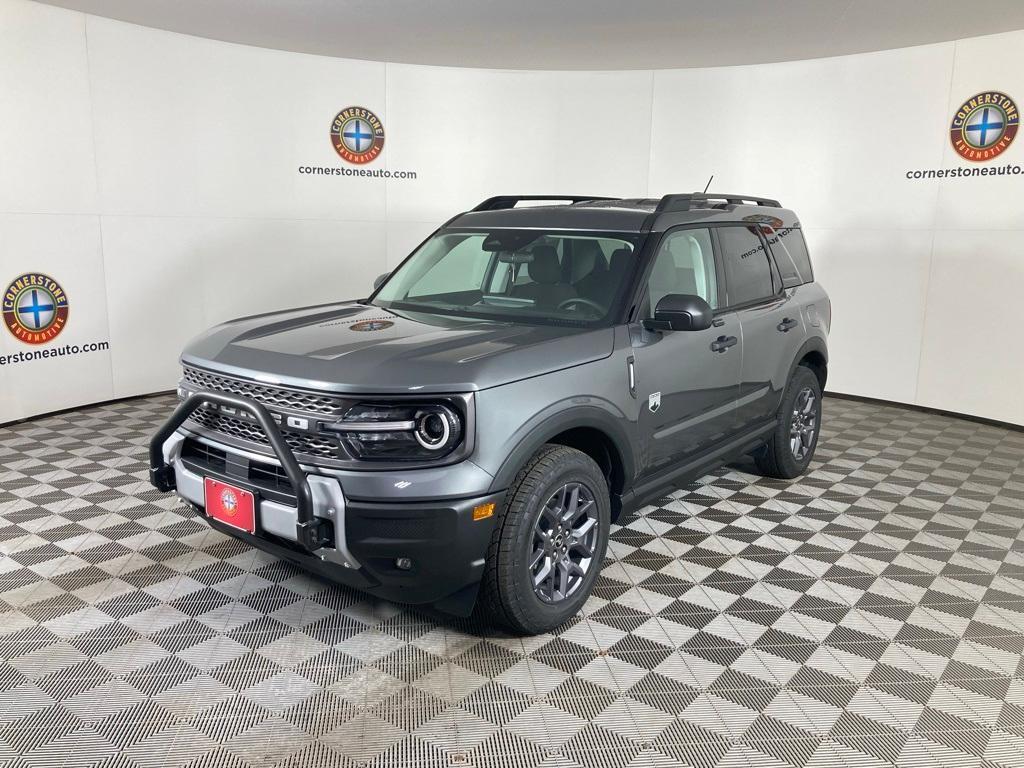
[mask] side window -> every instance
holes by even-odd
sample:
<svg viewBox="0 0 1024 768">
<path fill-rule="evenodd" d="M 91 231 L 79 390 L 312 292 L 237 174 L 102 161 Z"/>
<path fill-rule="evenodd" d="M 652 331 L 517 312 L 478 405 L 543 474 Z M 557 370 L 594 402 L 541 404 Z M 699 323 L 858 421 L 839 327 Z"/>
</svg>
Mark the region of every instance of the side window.
<svg viewBox="0 0 1024 768">
<path fill-rule="evenodd" d="M 649 314 L 656 308 L 658 301 L 669 293 L 699 295 L 713 308 L 717 308 L 718 284 L 709 229 L 683 229 L 668 233 L 661 243 L 648 280 Z"/>
<path fill-rule="evenodd" d="M 749 227 L 741 226 L 720 227 L 719 234 L 725 270 L 728 304 L 732 306 L 772 296 L 776 292 L 773 284 L 771 262 L 764 246 L 756 231 Z"/>
<path fill-rule="evenodd" d="M 484 237 L 475 235 L 461 240 L 424 273 L 408 293 L 408 297 L 435 295 L 465 291 L 479 290 L 492 255 L 481 250 Z"/>
<path fill-rule="evenodd" d="M 799 228 L 784 228 L 773 233 L 769 238 L 769 242 L 781 273 L 783 286 L 788 288 L 812 281 L 813 277 L 809 255 L 803 235 Z"/>
</svg>

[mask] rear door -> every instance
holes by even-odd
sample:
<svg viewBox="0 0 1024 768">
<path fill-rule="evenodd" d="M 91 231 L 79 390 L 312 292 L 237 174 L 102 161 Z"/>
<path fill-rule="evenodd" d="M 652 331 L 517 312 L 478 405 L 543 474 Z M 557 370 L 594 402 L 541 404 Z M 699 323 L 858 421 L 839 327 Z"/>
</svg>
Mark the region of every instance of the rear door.
<svg viewBox="0 0 1024 768">
<path fill-rule="evenodd" d="M 740 325 L 736 313 L 717 311 L 713 327 L 702 331 L 646 331 L 638 324 L 632 327 L 635 386 L 638 403 L 638 426 L 644 448 L 641 473 L 648 476 L 710 450 L 735 430 L 734 412 L 741 367 Z M 705 227 L 685 227 L 671 230 L 663 236 L 645 279 L 645 289 L 637 320 L 653 317 L 653 310 L 664 295 L 674 293 L 699 295 L 715 309 L 722 300 L 720 277 L 714 256 L 712 229 Z"/>
<path fill-rule="evenodd" d="M 736 412 L 736 428 L 743 430 L 757 426 L 775 416 L 786 385 L 790 367 L 805 337 L 802 314 L 792 289 L 785 289 L 779 271 L 769 251 L 760 224 L 738 224 L 716 228 L 725 277 L 726 307 L 738 316 L 743 341 L 743 356 Z"/>
</svg>

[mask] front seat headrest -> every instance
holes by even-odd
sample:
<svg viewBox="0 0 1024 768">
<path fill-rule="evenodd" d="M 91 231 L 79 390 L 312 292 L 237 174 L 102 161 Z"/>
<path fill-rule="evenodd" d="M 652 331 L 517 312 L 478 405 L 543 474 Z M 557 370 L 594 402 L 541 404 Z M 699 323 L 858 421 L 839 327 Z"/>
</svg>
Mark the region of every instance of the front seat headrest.
<svg viewBox="0 0 1024 768">
<path fill-rule="evenodd" d="M 592 239 L 574 240 L 571 255 L 571 283 L 576 283 L 591 274 L 599 274 L 607 271 L 605 259 L 597 241 Z"/>
<path fill-rule="evenodd" d="M 561 276 L 561 268 L 555 247 L 548 245 L 540 245 L 534 247 L 532 251 L 533 260 L 528 265 L 528 274 L 533 281 L 540 284 L 553 284 L 558 282 Z"/>
<path fill-rule="evenodd" d="M 610 257 L 609 271 L 614 275 L 620 275 L 625 272 L 629 265 L 632 255 L 632 251 L 628 248 L 623 247 L 615 250 Z"/>
</svg>

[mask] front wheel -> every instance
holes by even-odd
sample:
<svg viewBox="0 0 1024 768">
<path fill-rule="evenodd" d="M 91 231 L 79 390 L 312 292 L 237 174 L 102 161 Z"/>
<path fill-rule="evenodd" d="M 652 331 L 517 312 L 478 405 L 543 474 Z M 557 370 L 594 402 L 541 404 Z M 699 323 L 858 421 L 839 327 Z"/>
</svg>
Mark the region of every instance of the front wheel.
<svg viewBox="0 0 1024 768">
<path fill-rule="evenodd" d="M 821 427 L 821 410 L 822 394 L 817 376 L 807 366 L 798 366 L 784 394 L 780 409 L 778 422 L 767 443 L 755 456 L 755 461 L 762 474 L 775 478 L 791 479 L 800 475 L 805 471 L 813 457 Z"/>
<path fill-rule="evenodd" d="M 509 490 L 502 516 L 495 527 L 488 553 L 481 594 L 481 606 L 494 620 L 517 633 L 536 634 L 553 629 L 576 614 L 589 596 L 605 553 L 610 523 L 610 502 L 607 482 L 596 463 L 584 453 L 566 446 L 548 445 L 536 453 L 520 471 Z"/>
</svg>

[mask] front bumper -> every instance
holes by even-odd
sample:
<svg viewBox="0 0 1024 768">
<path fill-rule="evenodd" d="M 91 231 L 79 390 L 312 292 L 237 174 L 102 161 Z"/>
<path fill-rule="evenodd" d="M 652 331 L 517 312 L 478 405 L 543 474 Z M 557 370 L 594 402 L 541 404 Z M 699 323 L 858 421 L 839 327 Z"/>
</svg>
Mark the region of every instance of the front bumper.
<svg viewBox="0 0 1024 768">
<path fill-rule="evenodd" d="M 197 393 L 184 402 L 151 442 L 151 479 L 160 490 L 174 490 L 215 528 L 325 577 L 392 601 L 420 604 L 431 603 L 445 611 L 466 615 L 472 608 L 494 522 L 494 515 L 474 521 L 473 509 L 492 502 L 499 510 L 504 493 L 484 493 L 462 498 L 419 498 L 414 501 L 401 501 L 400 491 L 357 500 L 346 496 L 346 473 L 320 473 L 314 468 L 299 466 L 282 440 L 275 447 L 276 460 L 261 455 L 256 463 L 247 452 L 192 434 L 181 426 L 183 409 L 197 397 L 199 402 L 220 402 L 220 393 Z M 204 477 L 210 477 L 254 493 L 258 526 L 254 536 L 205 517 Z M 245 407 L 259 417 L 260 404 L 234 398 L 233 407 Z M 406 488 L 417 484 L 391 476 L 391 487 Z M 272 442 L 276 427 L 269 418 L 263 426 Z M 380 473 L 373 473 L 375 487 L 387 487 Z M 398 559 L 411 560 L 411 568 L 398 568 Z M 418 471 L 403 473 L 415 479 Z"/>
</svg>

